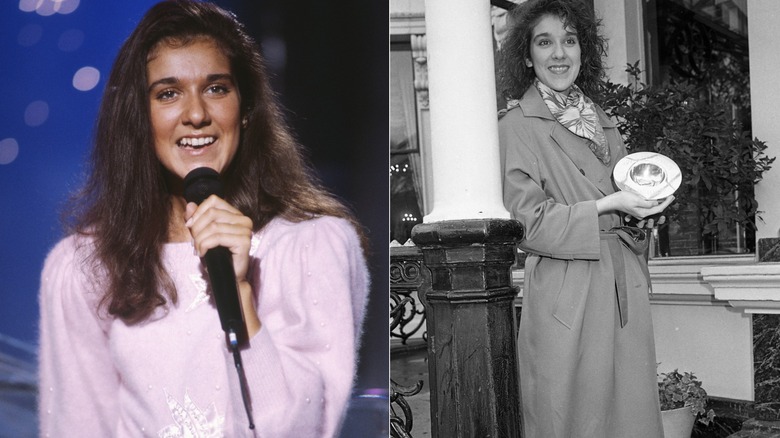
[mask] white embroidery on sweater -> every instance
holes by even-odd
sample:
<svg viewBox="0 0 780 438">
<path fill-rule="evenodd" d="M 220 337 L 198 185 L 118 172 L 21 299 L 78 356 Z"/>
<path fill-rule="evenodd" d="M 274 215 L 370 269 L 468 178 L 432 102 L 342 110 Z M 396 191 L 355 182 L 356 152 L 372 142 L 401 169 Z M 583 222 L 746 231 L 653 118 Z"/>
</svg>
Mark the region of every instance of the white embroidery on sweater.
<svg viewBox="0 0 780 438">
<path fill-rule="evenodd" d="M 198 293 L 195 298 L 185 311 L 186 314 L 193 310 L 200 305 L 209 300 L 209 295 L 207 292 L 207 284 L 205 280 L 201 274 L 191 274 L 190 279 Z"/>
<path fill-rule="evenodd" d="M 198 408 L 191 399 L 187 391 L 185 391 L 184 398 L 184 405 L 181 404 L 170 394 L 165 389 L 166 400 L 172 416 L 174 423 L 164 428 L 157 433 L 160 438 L 223 438 L 225 417 L 218 414 L 214 402 L 204 411 Z"/>
</svg>

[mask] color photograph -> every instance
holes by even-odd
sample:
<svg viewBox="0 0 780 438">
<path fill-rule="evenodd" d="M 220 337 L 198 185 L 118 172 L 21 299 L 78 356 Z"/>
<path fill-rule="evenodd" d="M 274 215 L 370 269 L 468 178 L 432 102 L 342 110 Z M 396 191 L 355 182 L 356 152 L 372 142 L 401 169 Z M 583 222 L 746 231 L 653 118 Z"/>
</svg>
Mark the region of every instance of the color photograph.
<svg viewBox="0 0 780 438">
<path fill-rule="evenodd" d="M 359 1 L 278 2 L 184 0 L 116 2 L 89 0 L 12 0 L 0 4 L 4 32 L 0 44 L 9 61 L 2 71 L 3 102 L 0 129 L 0 292 L 0 437 L 237 436 L 387 437 L 389 432 L 388 221 L 387 6 Z"/>
</svg>

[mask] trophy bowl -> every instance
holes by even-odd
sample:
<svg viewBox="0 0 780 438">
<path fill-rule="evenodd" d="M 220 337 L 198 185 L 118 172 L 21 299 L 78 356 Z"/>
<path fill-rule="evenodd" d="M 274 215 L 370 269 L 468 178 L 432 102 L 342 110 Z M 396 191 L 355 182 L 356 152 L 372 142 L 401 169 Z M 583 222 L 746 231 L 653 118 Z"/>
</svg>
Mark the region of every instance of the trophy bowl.
<svg viewBox="0 0 780 438">
<path fill-rule="evenodd" d="M 675 162 L 664 155 L 652 152 L 637 152 L 623 157 L 615 166 L 613 173 L 614 180 L 619 189 L 633 192 L 649 200 L 663 199 L 671 195 L 678 189 L 681 182 L 681 171 Z"/>
<path fill-rule="evenodd" d="M 632 181 L 638 185 L 643 186 L 655 186 L 663 183 L 666 178 L 665 173 L 661 167 L 653 163 L 645 162 L 638 163 L 630 168 L 629 176 Z"/>
</svg>

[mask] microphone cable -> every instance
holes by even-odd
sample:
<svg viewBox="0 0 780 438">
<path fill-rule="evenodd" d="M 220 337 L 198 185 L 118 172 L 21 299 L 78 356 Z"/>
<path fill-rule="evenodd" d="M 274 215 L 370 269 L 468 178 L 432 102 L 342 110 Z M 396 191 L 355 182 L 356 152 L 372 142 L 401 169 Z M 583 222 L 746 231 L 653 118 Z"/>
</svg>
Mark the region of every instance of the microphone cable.
<svg viewBox="0 0 780 438">
<path fill-rule="evenodd" d="M 234 329 L 230 328 L 228 335 L 229 347 L 232 352 L 239 381 L 242 399 L 249 423 L 249 429 L 255 429 L 251 407 L 251 401 L 249 396 L 248 385 L 243 366 L 242 358 L 240 352 L 238 338 Z"/>
</svg>

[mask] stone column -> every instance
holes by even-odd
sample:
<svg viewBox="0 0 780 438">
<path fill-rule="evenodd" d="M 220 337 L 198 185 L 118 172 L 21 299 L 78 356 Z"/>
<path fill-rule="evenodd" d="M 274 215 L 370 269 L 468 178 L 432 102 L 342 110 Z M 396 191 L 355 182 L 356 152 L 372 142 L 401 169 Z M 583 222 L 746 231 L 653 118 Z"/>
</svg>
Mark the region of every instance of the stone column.
<svg viewBox="0 0 780 438">
<path fill-rule="evenodd" d="M 490 2 L 470 0 L 426 0 L 426 16 L 433 193 L 433 209 L 412 232 L 412 239 L 422 251 L 424 265 L 430 270 L 432 285 L 421 297 L 426 306 L 428 325 L 429 386 L 431 391 L 431 428 L 434 437 L 521 437 L 520 406 L 513 303 L 516 293 L 511 282 L 511 266 L 515 259 L 515 244 L 522 236 L 522 228 L 518 222 L 510 220 L 502 200 Z"/>
<path fill-rule="evenodd" d="M 509 218 L 509 214 L 503 206 L 499 165 L 496 96 L 490 6 L 489 1 L 461 0 L 425 0 L 425 13 L 427 36 L 429 95 L 431 131 L 431 153 L 433 176 L 433 206 L 431 212 L 424 218 L 424 222 L 471 218 Z"/>
<path fill-rule="evenodd" d="M 412 239 L 422 250 L 424 263 L 431 273 L 431 290 L 424 294 L 423 300 L 426 305 L 428 328 L 429 385 L 431 393 L 431 429 L 434 437 L 521 437 L 520 400 L 515 337 L 514 299 L 518 293 L 512 285 L 511 266 L 515 259 L 515 242 L 522 238 L 523 230 L 517 221 L 497 219 L 489 220 L 474 219 L 449 221 L 417 225 L 413 230 Z"/>
</svg>

